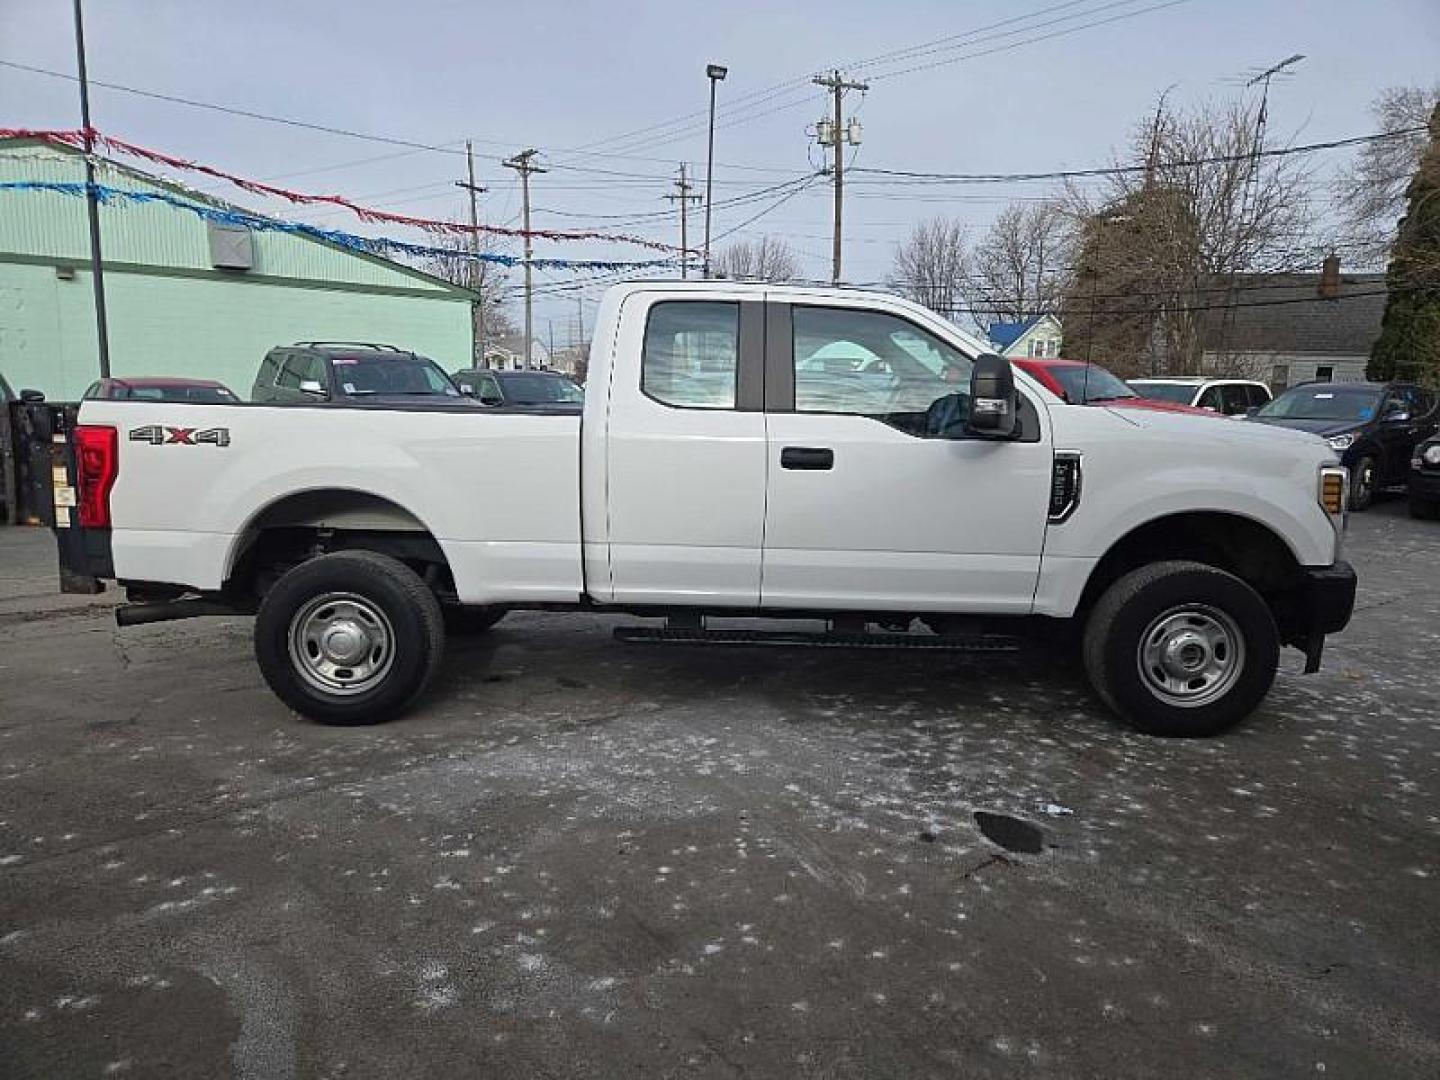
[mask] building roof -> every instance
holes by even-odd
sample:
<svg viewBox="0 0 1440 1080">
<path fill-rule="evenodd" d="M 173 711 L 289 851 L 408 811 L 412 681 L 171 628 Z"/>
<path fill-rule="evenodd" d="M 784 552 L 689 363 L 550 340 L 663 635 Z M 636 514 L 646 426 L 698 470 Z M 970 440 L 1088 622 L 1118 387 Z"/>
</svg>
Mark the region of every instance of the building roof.
<svg viewBox="0 0 1440 1080">
<path fill-rule="evenodd" d="M 1386 302 L 1384 274 L 1341 274 L 1334 298 L 1320 296 L 1321 273 L 1276 273 L 1236 275 L 1232 289 L 1209 294 L 1218 303 L 1233 303 L 1237 306 L 1207 311 L 1204 332 L 1204 351 L 1219 353 L 1263 353 L 1337 355 L 1367 355 L 1379 333 Z"/>
<path fill-rule="evenodd" d="M 987 336 L 992 343 L 1002 348 L 1008 348 L 1042 320 L 1043 315 L 1037 315 L 1018 322 L 1000 322 L 992 323 L 987 331 Z"/>
</svg>

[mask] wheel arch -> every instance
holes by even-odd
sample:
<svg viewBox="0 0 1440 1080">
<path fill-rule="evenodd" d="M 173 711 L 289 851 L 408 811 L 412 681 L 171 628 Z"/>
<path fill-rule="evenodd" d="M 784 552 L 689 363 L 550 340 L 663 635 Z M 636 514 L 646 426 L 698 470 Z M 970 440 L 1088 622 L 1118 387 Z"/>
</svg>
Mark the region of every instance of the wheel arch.
<svg viewBox="0 0 1440 1080">
<path fill-rule="evenodd" d="M 1230 511 L 1205 510 L 1170 513 L 1139 524 L 1111 544 L 1089 574 L 1075 614 L 1085 616 L 1112 583 L 1130 571 L 1148 563 L 1180 559 L 1198 562 L 1235 574 L 1271 602 L 1300 583 L 1303 573 L 1298 556 L 1281 534 L 1266 523 L 1247 515 Z"/>
<path fill-rule="evenodd" d="M 256 578 L 275 565 L 302 561 L 311 554 L 334 550 L 370 550 L 395 556 L 418 570 L 435 588 L 453 590 L 453 578 L 447 557 L 431 529 L 420 516 L 394 499 L 361 489 L 338 485 L 328 485 L 287 492 L 258 508 L 236 534 L 228 552 L 223 577 L 227 590 L 253 594 L 265 591 L 256 587 Z"/>
</svg>

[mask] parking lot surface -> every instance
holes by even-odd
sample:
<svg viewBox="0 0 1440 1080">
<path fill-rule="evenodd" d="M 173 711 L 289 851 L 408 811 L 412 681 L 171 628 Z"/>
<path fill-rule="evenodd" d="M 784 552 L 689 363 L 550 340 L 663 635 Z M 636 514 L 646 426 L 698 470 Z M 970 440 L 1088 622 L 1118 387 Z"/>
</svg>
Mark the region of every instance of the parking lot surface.
<svg viewBox="0 0 1440 1080">
<path fill-rule="evenodd" d="M 251 657 L 248 619 L 197 620 L 117 631 L 106 598 L 57 597 L 48 533 L 0 528 L 0 1076 L 355 1077 L 1437 1077 L 1440 1066 L 1440 530 L 1391 501 L 1352 519 L 1347 552 L 1361 574 L 1358 613 L 1312 677 L 1292 650 L 1266 706 L 1243 727 L 1217 740 L 1162 741 L 1130 733 L 1095 703 L 1077 670 L 1035 653 L 978 657 L 619 645 L 606 618 L 517 614 L 479 640 L 452 640 L 439 682 L 411 716 L 383 727 L 335 730 L 291 716 L 266 689 Z M 978 830 L 975 812 L 1013 816 L 1040 828 L 1013 838 L 1002 848 Z"/>
</svg>

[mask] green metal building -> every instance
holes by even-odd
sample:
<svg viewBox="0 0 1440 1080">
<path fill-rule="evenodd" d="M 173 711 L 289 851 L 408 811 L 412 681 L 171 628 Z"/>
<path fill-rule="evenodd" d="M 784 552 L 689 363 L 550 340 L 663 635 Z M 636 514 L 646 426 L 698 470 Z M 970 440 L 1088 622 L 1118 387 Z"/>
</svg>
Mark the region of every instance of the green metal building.
<svg viewBox="0 0 1440 1080">
<path fill-rule="evenodd" d="M 470 292 L 404 265 L 303 236 L 217 225 L 183 209 L 158 203 L 110 202 L 100 209 L 112 375 L 186 375 L 219 380 L 247 400 L 261 358 L 273 346 L 303 340 L 381 341 L 429 355 L 448 371 L 468 364 L 472 352 Z M 77 399 L 99 375 L 85 199 L 58 192 L 0 189 L 0 369 L 12 386 L 41 389 L 53 400 Z M 84 161 L 79 153 L 31 140 L 0 140 L 0 183 L 22 181 L 84 183 Z M 101 163 L 96 182 L 125 190 L 156 191 L 224 208 L 228 204 L 115 163 Z"/>
</svg>

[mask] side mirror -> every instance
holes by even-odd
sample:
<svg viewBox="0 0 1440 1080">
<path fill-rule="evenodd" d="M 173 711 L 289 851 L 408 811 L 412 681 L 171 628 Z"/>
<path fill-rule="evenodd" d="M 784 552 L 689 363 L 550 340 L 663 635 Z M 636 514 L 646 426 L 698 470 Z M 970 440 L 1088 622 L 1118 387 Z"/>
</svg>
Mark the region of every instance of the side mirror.
<svg viewBox="0 0 1440 1080">
<path fill-rule="evenodd" d="M 299 384 L 299 390 L 305 394 L 323 398 L 328 397 L 326 390 L 320 382 L 316 380 L 302 380 Z"/>
<path fill-rule="evenodd" d="M 1260 406 L 1250 406 L 1246 408 L 1244 415 L 1247 417 L 1254 417 L 1260 412 Z"/>
<path fill-rule="evenodd" d="M 1408 423 L 1410 419 L 1410 413 L 1403 409 L 1399 409 L 1386 414 L 1383 419 L 1383 423 Z"/>
<path fill-rule="evenodd" d="M 460 391 L 464 396 L 471 397 L 477 397 L 477 390 L 471 385 L 463 383 L 458 383 L 457 385 Z"/>
<path fill-rule="evenodd" d="M 994 354 L 982 354 L 975 359 L 970 378 L 970 411 L 966 426 L 968 434 L 981 438 L 1006 439 L 1013 437 L 1017 423 L 1018 401 L 1011 365 L 1007 358 Z"/>
<path fill-rule="evenodd" d="M 491 394 L 483 394 L 479 396 L 480 404 L 488 406 L 499 406 L 503 404 L 503 398 L 497 395 Z"/>
<path fill-rule="evenodd" d="M 43 403 L 45 400 L 45 394 L 41 391 L 34 389 L 21 389 L 19 392 L 19 400 L 24 403 L 33 404 Z"/>
</svg>

